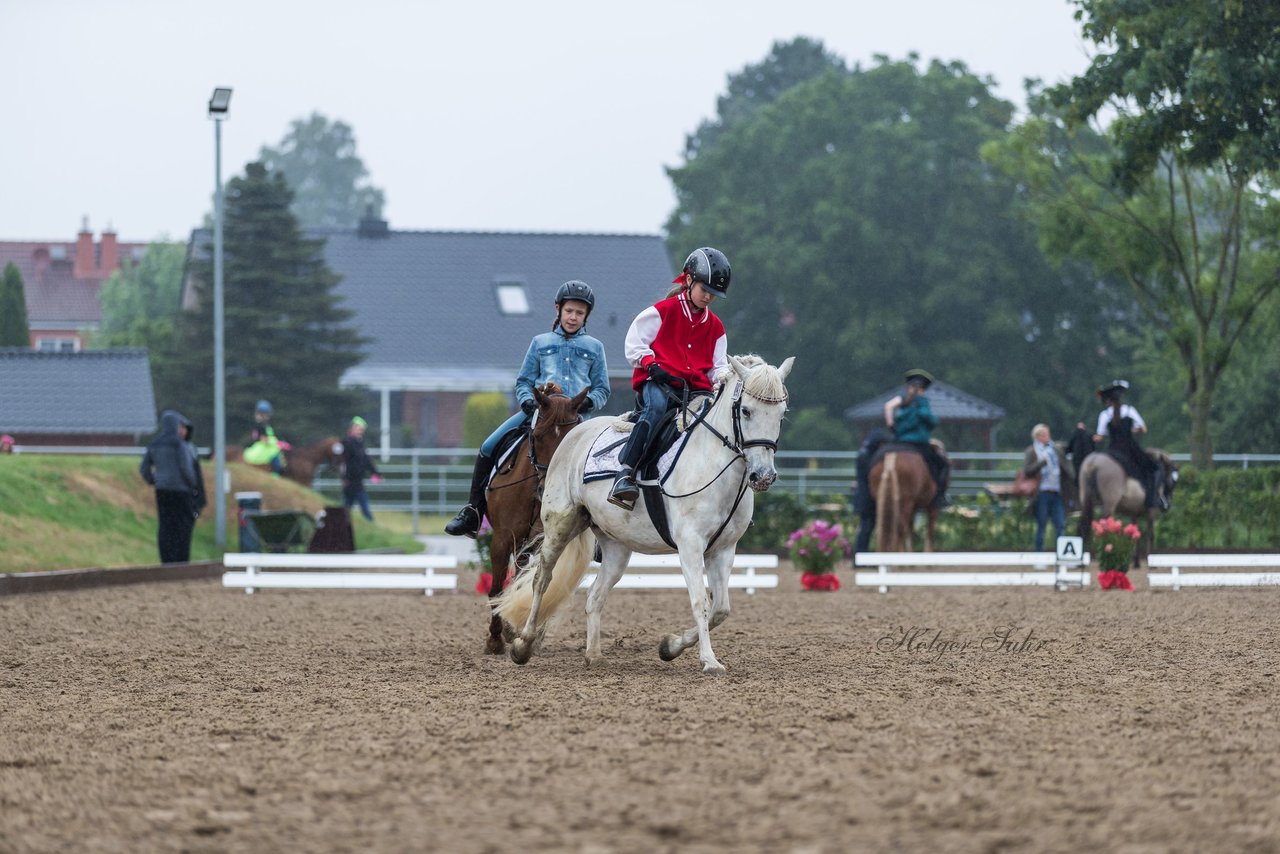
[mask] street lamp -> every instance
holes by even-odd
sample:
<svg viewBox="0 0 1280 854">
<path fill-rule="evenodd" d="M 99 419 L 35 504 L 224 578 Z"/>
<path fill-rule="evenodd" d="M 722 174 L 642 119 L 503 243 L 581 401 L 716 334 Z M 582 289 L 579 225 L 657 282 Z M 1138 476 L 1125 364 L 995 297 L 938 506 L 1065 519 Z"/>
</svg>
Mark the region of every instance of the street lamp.
<svg viewBox="0 0 1280 854">
<path fill-rule="evenodd" d="M 224 320 L 223 269 L 223 187 L 221 177 L 221 123 L 227 116 L 232 88 L 215 88 L 208 104 L 208 114 L 215 124 L 215 201 L 214 224 L 214 428 L 216 528 L 215 541 L 220 548 L 226 546 L 226 445 Z"/>
</svg>

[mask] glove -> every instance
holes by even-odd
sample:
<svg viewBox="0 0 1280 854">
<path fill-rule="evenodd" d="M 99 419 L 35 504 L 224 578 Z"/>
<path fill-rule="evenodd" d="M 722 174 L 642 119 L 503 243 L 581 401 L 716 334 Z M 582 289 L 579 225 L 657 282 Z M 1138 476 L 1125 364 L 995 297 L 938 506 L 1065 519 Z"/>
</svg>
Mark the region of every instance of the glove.
<svg viewBox="0 0 1280 854">
<path fill-rule="evenodd" d="M 585 398 L 578 411 L 581 414 L 585 414 L 594 410 L 595 406 L 593 402 L 590 398 Z"/>
<path fill-rule="evenodd" d="M 292 450 L 291 444 L 285 441 L 281 440 L 277 443 L 280 450 L 288 452 Z"/>
<path fill-rule="evenodd" d="M 383 477 L 379 474 L 375 473 L 370 476 L 370 482 L 374 484 L 379 484 L 383 481 Z"/>
<path fill-rule="evenodd" d="M 649 364 L 648 370 L 648 374 L 651 380 L 675 386 L 683 386 L 683 380 L 673 375 L 656 362 Z"/>
<path fill-rule="evenodd" d="M 520 408 L 525 414 L 530 415 L 537 411 L 538 406 L 535 400 L 531 398 L 520 402 Z"/>
</svg>

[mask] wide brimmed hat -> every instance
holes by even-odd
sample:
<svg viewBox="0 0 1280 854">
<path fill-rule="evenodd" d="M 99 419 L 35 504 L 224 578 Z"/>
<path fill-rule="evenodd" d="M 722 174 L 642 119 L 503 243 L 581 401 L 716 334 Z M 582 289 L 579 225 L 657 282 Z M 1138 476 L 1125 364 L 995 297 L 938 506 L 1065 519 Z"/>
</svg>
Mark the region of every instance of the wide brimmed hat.
<svg viewBox="0 0 1280 854">
<path fill-rule="evenodd" d="M 1107 384 L 1105 384 L 1099 387 L 1096 393 L 1098 397 L 1103 398 L 1111 397 L 1127 391 L 1131 386 L 1125 379 L 1116 379 Z"/>
<path fill-rule="evenodd" d="M 915 383 L 927 388 L 934 382 L 934 378 L 926 371 L 922 369 L 911 369 L 906 372 L 904 378 L 907 384 L 911 384 Z"/>
</svg>

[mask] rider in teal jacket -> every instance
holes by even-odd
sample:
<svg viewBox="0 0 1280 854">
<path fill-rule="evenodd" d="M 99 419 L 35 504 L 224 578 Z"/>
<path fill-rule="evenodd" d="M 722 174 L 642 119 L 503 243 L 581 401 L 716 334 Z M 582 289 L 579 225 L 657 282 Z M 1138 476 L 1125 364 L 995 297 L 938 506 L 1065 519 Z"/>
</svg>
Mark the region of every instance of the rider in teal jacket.
<svg viewBox="0 0 1280 854">
<path fill-rule="evenodd" d="M 897 442 L 910 444 L 916 447 L 926 463 L 937 485 L 937 491 L 934 506 L 941 508 L 947 506 L 946 491 L 949 479 L 949 463 L 931 442 L 931 431 L 938 426 L 938 419 L 932 412 L 929 402 L 924 393 L 933 382 L 932 376 L 924 370 L 912 369 L 905 373 L 906 389 L 904 395 L 895 396 L 885 404 L 885 419 L 888 426 L 892 429 Z"/>
</svg>

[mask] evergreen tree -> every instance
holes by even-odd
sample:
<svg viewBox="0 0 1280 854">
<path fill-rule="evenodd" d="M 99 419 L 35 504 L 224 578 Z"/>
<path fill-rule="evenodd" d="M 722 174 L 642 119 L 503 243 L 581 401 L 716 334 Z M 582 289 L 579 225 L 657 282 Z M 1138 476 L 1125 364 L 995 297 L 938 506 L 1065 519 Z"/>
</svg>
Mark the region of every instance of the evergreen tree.
<svg viewBox="0 0 1280 854">
<path fill-rule="evenodd" d="M 269 172 L 262 162 L 248 163 L 245 174 L 228 182 L 224 220 L 224 290 L 227 438 L 229 445 L 244 441 L 252 427 L 255 401 L 269 399 L 275 410 L 273 422 L 279 437 L 295 444 L 323 437 L 345 424 L 362 400 L 358 391 L 339 389 L 340 376 L 363 359 L 362 348 L 367 341 L 349 323 L 354 312 L 341 306 L 335 288 L 340 279 L 323 263 L 323 241 L 304 239 L 289 206 L 293 196 L 282 174 Z M 204 437 L 213 436 L 213 277 L 212 244 L 204 244 L 190 264 L 200 307 L 178 318 L 170 352 L 166 353 L 155 378 L 161 405 L 176 407 L 192 418 Z"/>
<path fill-rule="evenodd" d="M 314 112 L 309 118 L 292 121 L 289 131 L 276 148 L 265 146 L 260 150 L 259 159 L 270 171 L 282 173 L 294 194 L 291 209 L 303 228 L 353 228 L 367 212 L 380 215 L 385 202 L 385 192 L 367 183 L 368 172 L 356 149 L 356 142 L 352 127 L 341 121 L 332 121 Z"/>
<path fill-rule="evenodd" d="M 0 346 L 30 347 L 30 333 L 25 301 L 25 291 L 23 279 L 16 265 L 11 262 L 6 265 L 0 280 Z"/>
</svg>

